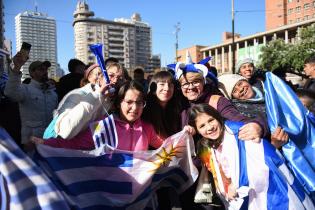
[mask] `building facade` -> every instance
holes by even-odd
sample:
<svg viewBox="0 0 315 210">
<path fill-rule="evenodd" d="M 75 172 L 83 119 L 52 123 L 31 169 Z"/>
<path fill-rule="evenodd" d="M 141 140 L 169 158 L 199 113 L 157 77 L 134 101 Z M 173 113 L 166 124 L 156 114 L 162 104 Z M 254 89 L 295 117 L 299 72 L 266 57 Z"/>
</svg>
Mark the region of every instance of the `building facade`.
<svg viewBox="0 0 315 210">
<path fill-rule="evenodd" d="M 259 56 L 261 52 L 260 48 L 265 45 L 270 41 L 279 38 L 283 39 L 287 43 L 294 43 L 299 32 L 300 28 L 308 26 L 315 23 L 315 19 L 310 19 L 312 20 L 307 20 L 297 23 L 284 26 L 274 29 L 244 37 L 238 38 L 235 41 L 235 54 L 236 62 L 239 60 L 250 57 L 254 60 L 256 64 L 259 62 Z M 219 44 L 199 49 L 203 55 L 203 59 L 204 58 L 211 55 L 210 65 L 215 66 L 220 74 L 225 73 L 232 73 L 232 40 Z"/>
<path fill-rule="evenodd" d="M 152 56 L 149 60 L 148 70 L 149 69 L 151 70 L 149 71 L 154 71 L 161 68 L 161 55 L 152 55 Z"/>
<path fill-rule="evenodd" d="M 3 2 L 4 1 L 0 0 L 0 20 L 1 24 L 0 29 L 0 77 L 6 68 L 7 70 L 7 66 L 8 66 L 6 61 L 6 57 L 10 55 L 9 49 L 8 49 L 6 44 L 5 43 L 4 33 L 5 29 L 4 28 L 5 24 L 4 19 L 4 7 Z"/>
<path fill-rule="evenodd" d="M 51 62 L 51 66 L 49 69 L 49 78 L 56 78 L 57 56 L 57 52 L 56 29 L 56 22 L 54 18 L 50 17 L 43 13 L 37 12 L 33 12 L 25 11 L 27 12 L 19 13 L 15 18 L 16 44 L 16 51 L 19 51 L 24 41 L 32 45 L 29 57 L 29 59 L 26 63 L 22 68 L 22 79 L 30 77 L 28 69 L 30 63 L 37 60 L 42 61 L 47 61 Z"/>
<path fill-rule="evenodd" d="M 265 14 L 266 22 L 266 30 L 270 30 L 273 29 L 290 24 L 298 23 L 310 19 L 315 18 L 315 0 L 265 0 L 266 16 Z"/>
<path fill-rule="evenodd" d="M 186 53 L 189 52 L 192 62 L 196 63 L 197 62 L 203 59 L 203 52 L 202 54 L 201 49 L 205 48 L 207 46 L 195 45 L 194 46 L 187 48 L 181 49 L 177 51 L 177 61 L 180 62 L 186 62 Z"/>
<path fill-rule="evenodd" d="M 136 13 L 132 15 L 131 19 L 127 19 L 121 18 L 111 21 L 99 18 L 94 18 L 94 12 L 90 11 L 88 6 L 85 1 L 78 1 L 74 15 L 74 22 L 73 22 L 75 41 L 75 57 L 88 64 L 95 63 L 96 61 L 95 57 L 89 49 L 90 44 L 100 43 L 103 44 L 103 52 L 104 58 L 113 57 L 117 58 L 121 64 L 123 64 L 125 68 L 130 69 L 140 66 L 149 71 L 149 65 L 152 54 L 152 46 L 151 27 L 146 23 L 141 21 L 140 15 Z"/>
</svg>

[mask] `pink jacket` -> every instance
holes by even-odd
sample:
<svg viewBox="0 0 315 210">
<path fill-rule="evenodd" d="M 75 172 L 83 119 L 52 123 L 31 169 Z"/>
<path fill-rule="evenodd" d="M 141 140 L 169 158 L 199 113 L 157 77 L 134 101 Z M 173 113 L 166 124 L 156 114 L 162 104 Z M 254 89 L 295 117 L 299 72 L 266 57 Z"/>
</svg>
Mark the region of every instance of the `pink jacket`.
<svg viewBox="0 0 315 210">
<path fill-rule="evenodd" d="M 118 137 L 118 149 L 132 151 L 141 151 L 148 150 L 150 144 L 154 148 L 159 148 L 162 144 L 164 139 L 158 137 L 152 125 L 143 121 L 139 118 L 132 126 L 128 123 L 119 119 L 115 115 L 114 119 Z M 76 136 L 71 139 L 66 140 L 61 138 L 51 138 L 44 141 L 44 144 L 54 147 L 74 149 L 85 150 L 91 150 L 95 149 L 91 131 L 88 127 L 86 130 L 82 131 Z"/>
</svg>

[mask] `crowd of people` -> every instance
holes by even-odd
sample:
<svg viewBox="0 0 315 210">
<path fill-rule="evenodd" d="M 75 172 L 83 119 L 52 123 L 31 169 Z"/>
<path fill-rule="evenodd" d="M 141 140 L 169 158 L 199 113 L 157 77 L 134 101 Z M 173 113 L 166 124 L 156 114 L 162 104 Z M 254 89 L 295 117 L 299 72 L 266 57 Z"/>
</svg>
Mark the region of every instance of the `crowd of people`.
<svg viewBox="0 0 315 210">
<path fill-rule="evenodd" d="M 13 137 L 26 153 L 31 153 L 35 148 L 36 144 L 43 144 L 55 147 L 82 150 L 93 150 L 95 145 L 89 125 L 93 122 L 104 119 L 112 114 L 117 132 L 118 138 L 117 149 L 132 151 L 143 151 L 160 147 L 166 138 L 184 129 L 193 136 L 198 155 L 194 159 L 194 163 L 200 171 L 205 168 L 214 185 L 213 190 L 219 199 L 212 199 L 212 203 L 197 203 L 195 198 L 198 181 L 178 197 L 170 196 L 172 189 L 161 189 L 157 193 L 161 209 L 170 209 L 175 206 L 184 209 L 224 209 L 230 202 L 238 197 L 237 190 L 240 186 L 234 175 L 236 167 L 230 151 L 226 145 L 231 143 L 229 139 L 231 132 L 235 134 L 237 140 L 248 142 L 250 148 L 259 148 L 254 145 L 260 145 L 269 144 L 280 150 L 282 146 L 288 142 L 289 138 L 288 132 L 279 126 L 275 130 L 270 130 L 267 120 L 263 77 L 257 76 L 253 60 L 249 58 L 239 61 L 236 69 L 238 74 L 225 74 L 217 77 L 213 72 L 213 67 L 199 63 L 178 62 L 174 68 L 169 71 L 160 71 L 154 74 L 149 81 L 144 78 L 144 71 L 140 67 L 133 71 L 133 80 L 116 58 L 106 58 L 105 65 L 110 82 L 106 83 L 102 70 L 98 64 L 87 65 L 76 59 L 69 60 L 68 68 L 70 73 L 64 76 L 55 84 L 50 83 L 48 77 L 49 62 L 36 61 L 30 64 L 29 69 L 31 79 L 27 85 L 21 81 L 22 74 L 20 70 L 27 60 L 19 51 L 12 59 L 14 67 L 8 71 L 8 76 L 1 93 L 6 100 L 1 99 L 1 104 L 10 103 L 11 108 L 6 115 L 1 115 L 1 124 Z M 305 107 L 311 112 L 315 113 L 315 55 L 305 60 L 304 74 L 309 77 L 304 87 L 294 90 Z M 232 131 L 229 121 L 241 122 L 236 133 Z M 218 167 L 214 167 L 209 158 L 211 153 Z M 206 159 L 201 155 L 206 149 L 209 154 Z M 221 177 L 223 185 L 218 185 L 218 177 Z M 257 167 L 258 172 L 264 173 L 264 169 Z M 12 120 L 19 126 L 12 128 Z M 20 120 L 14 117 L 17 112 L 20 116 Z M 273 156 L 277 153 L 273 151 L 268 156 Z M 250 202 L 256 202 L 253 195 Z M 303 207 L 302 201 L 299 205 Z M 259 205 L 258 200 L 255 205 Z"/>
</svg>

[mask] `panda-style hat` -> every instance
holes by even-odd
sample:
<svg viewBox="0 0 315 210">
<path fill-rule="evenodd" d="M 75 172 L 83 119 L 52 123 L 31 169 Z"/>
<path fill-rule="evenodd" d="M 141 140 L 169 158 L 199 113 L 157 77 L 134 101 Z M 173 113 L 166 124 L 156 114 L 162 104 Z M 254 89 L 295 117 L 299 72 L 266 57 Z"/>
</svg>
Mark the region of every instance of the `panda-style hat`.
<svg viewBox="0 0 315 210">
<path fill-rule="evenodd" d="M 202 74 L 205 79 L 208 74 L 208 68 L 202 63 L 193 64 L 189 51 L 186 51 L 186 62 L 178 62 L 175 64 L 171 64 L 167 66 L 170 69 L 174 69 L 175 73 L 175 76 L 177 80 L 185 73 L 190 72 L 198 73 L 202 73 Z M 207 63 L 210 59 L 210 56 L 209 59 L 207 57 Z M 205 59 L 201 61 L 205 62 Z"/>
</svg>

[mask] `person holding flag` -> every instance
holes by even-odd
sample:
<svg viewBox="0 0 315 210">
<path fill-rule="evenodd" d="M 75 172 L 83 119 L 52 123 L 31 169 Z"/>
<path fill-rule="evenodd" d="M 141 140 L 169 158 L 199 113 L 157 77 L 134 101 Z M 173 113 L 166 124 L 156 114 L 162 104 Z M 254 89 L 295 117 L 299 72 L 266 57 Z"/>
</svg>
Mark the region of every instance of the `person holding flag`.
<svg viewBox="0 0 315 210">
<path fill-rule="evenodd" d="M 263 139 L 258 143 L 251 141 L 243 141 L 238 138 L 238 133 L 242 123 L 227 121 L 224 122 L 218 111 L 207 104 L 200 104 L 193 106 L 189 113 L 189 123 L 202 137 L 198 142 L 198 154 L 204 166 L 213 174 L 216 191 L 227 209 L 247 209 L 251 210 L 262 209 L 308 209 L 310 210 L 315 208 L 311 200 L 303 190 L 303 188 L 291 174 L 282 158 L 278 154 L 275 148 L 267 141 Z"/>
</svg>

